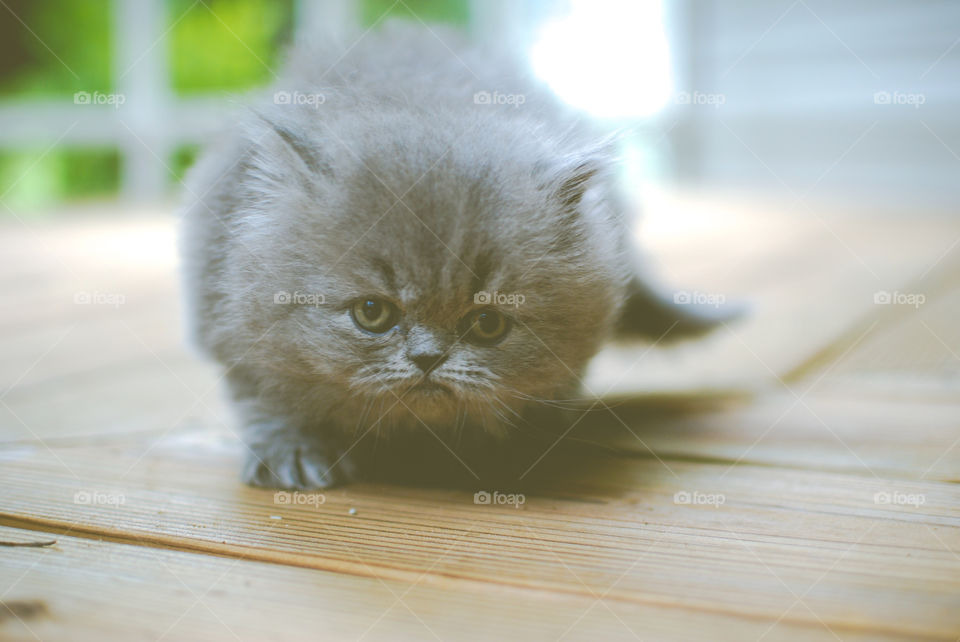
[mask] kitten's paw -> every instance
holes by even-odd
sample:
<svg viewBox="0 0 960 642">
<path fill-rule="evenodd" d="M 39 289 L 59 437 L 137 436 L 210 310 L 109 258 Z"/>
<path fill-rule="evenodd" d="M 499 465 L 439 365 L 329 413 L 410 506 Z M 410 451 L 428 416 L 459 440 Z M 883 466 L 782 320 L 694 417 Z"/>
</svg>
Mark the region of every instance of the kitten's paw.
<svg viewBox="0 0 960 642">
<path fill-rule="evenodd" d="M 325 445 L 317 440 L 293 440 L 252 444 L 242 473 L 243 481 L 254 486 L 295 490 L 323 489 L 349 482 L 354 474 L 354 468 L 349 456 Z"/>
</svg>

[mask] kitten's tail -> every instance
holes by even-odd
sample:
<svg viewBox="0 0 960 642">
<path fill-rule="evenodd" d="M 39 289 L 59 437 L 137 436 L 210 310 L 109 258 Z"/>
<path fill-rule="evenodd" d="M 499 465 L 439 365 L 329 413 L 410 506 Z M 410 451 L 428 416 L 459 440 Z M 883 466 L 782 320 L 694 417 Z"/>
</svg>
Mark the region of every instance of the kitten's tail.
<svg viewBox="0 0 960 642">
<path fill-rule="evenodd" d="M 627 296 L 615 328 L 615 334 L 622 337 L 634 337 L 639 336 L 658 339 L 666 343 L 702 335 L 719 326 L 745 316 L 749 308 L 744 302 L 728 302 L 722 295 L 685 291 L 666 292 L 655 288 L 638 277 L 634 277 L 628 284 Z"/>
</svg>

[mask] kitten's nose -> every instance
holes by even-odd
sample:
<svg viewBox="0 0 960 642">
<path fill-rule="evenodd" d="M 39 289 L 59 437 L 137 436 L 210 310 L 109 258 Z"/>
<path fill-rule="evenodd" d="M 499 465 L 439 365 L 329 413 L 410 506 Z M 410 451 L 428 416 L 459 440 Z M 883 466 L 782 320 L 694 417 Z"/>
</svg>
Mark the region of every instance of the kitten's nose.
<svg viewBox="0 0 960 642">
<path fill-rule="evenodd" d="M 447 358 L 445 347 L 449 345 L 449 340 L 442 330 L 422 324 L 416 324 L 409 331 L 407 337 L 406 353 L 408 358 L 426 375 L 441 365 Z"/>
<path fill-rule="evenodd" d="M 447 355 L 443 353 L 422 353 L 411 355 L 410 358 L 425 374 L 429 374 L 433 370 L 443 363 L 446 359 Z"/>
</svg>

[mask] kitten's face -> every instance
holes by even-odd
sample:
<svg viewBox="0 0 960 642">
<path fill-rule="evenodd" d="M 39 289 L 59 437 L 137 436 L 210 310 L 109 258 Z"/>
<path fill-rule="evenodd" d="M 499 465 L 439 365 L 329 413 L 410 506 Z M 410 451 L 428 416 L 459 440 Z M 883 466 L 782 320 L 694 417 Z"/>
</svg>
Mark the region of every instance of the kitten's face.
<svg viewBox="0 0 960 642">
<path fill-rule="evenodd" d="M 520 423 L 514 412 L 532 399 L 550 399 L 570 394 L 588 358 L 594 354 L 611 318 L 617 295 L 617 253 L 610 248 L 601 223 L 571 212 L 569 195 L 557 194 L 558 185 L 545 182 L 534 165 L 504 160 L 495 166 L 481 154 L 454 151 L 419 161 L 404 147 L 347 159 L 310 189 L 292 191 L 274 203 L 269 235 L 251 241 L 269 256 L 269 268 L 259 270 L 260 292 L 268 299 L 278 291 L 288 292 L 293 300 L 273 310 L 284 345 L 272 347 L 277 372 L 284 362 L 304 364 L 298 369 L 342 386 L 345 399 L 337 410 L 357 421 L 368 412 L 370 424 L 383 414 L 385 425 L 450 427 L 469 417 L 493 431 L 505 423 Z"/>
</svg>

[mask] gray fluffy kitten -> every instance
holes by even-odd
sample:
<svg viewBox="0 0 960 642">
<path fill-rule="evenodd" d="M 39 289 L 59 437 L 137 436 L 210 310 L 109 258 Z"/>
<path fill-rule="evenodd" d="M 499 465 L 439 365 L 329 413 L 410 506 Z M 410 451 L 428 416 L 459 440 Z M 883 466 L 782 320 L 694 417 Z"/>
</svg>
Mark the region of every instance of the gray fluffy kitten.
<svg viewBox="0 0 960 642">
<path fill-rule="evenodd" d="M 617 201 L 611 147 L 512 64 L 469 49 L 449 33 L 396 27 L 369 35 L 345 53 L 304 48 L 294 54 L 282 79 L 226 143 L 209 151 L 193 171 L 182 236 L 184 275 L 192 332 L 201 349 L 228 369 L 225 377 L 241 420 L 250 452 L 243 479 L 258 486 L 316 489 L 365 475 L 356 441 L 367 433 L 382 437 L 380 447 L 419 435 L 503 438 L 521 429 L 538 407 L 574 396 L 585 365 L 616 327 L 650 335 L 702 330 L 710 324 L 685 308 L 680 316 L 636 277 L 623 208 Z"/>
</svg>

